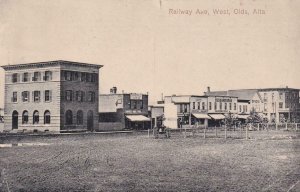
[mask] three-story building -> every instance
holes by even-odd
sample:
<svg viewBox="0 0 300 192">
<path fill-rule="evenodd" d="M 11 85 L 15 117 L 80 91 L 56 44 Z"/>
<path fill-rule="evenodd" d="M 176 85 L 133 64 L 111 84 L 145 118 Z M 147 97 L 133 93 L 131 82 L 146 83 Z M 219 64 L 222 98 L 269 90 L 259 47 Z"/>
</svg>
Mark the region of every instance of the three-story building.
<svg viewBox="0 0 300 192">
<path fill-rule="evenodd" d="M 5 71 L 5 130 L 16 130 L 49 131 L 53 131 L 57 132 L 65 130 L 94 130 L 98 125 L 98 113 L 99 75 L 99 70 L 103 65 L 88 64 L 84 63 L 59 60 L 55 61 L 32 63 L 1 66 Z"/>
</svg>

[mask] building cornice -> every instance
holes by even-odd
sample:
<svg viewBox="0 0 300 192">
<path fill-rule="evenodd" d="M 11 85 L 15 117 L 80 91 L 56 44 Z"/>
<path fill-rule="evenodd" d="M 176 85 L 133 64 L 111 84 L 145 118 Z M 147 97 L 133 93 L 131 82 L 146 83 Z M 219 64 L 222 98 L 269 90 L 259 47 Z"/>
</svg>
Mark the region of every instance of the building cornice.
<svg viewBox="0 0 300 192">
<path fill-rule="evenodd" d="M 103 65 L 93 64 L 78 62 L 66 61 L 62 60 L 59 60 L 55 61 L 50 61 L 33 63 L 17 64 L 7 65 L 1 66 L 3 69 L 7 71 L 12 70 L 26 69 L 37 68 L 53 67 L 58 66 L 73 66 L 90 67 L 95 68 L 99 69 L 99 68 L 103 67 Z"/>
</svg>

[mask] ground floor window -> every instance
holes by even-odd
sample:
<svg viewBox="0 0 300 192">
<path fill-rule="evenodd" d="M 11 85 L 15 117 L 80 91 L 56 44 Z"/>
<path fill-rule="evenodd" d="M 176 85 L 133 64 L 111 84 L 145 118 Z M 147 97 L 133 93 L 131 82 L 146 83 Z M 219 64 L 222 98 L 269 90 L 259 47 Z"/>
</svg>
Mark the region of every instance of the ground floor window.
<svg viewBox="0 0 300 192">
<path fill-rule="evenodd" d="M 22 122 L 23 124 L 27 124 L 28 122 L 28 111 L 24 111 L 22 115 Z"/>
<path fill-rule="evenodd" d="M 80 109 L 77 113 L 77 123 L 78 125 L 82 125 L 83 123 L 83 113 Z"/>
<path fill-rule="evenodd" d="M 50 124 L 51 116 L 50 111 L 46 110 L 44 114 L 44 124 Z"/>
<path fill-rule="evenodd" d="M 65 116 L 66 119 L 65 124 L 68 125 L 72 125 L 73 123 L 73 115 L 71 110 L 67 110 Z"/>
<path fill-rule="evenodd" d="M 38 124 L 39 122 L 39 112 L 38 111 L 34 111 L 33 116 L 33 124 Z"/>
</svg>

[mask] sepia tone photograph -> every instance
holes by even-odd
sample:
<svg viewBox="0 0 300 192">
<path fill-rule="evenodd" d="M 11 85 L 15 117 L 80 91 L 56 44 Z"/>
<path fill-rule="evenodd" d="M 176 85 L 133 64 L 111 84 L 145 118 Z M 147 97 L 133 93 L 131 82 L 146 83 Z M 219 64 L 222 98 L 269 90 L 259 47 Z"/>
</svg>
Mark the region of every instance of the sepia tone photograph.
<svg viewBox="0 0 300 192">
<path fill-rule="evenodd" d="M 295 192 L 300 190 L 300 1 L 292 0 L 120 0 L 0 0 L 0 192 L 48 192 L 153 191 L 212 191 L 250 191 Z"/>
</svg>

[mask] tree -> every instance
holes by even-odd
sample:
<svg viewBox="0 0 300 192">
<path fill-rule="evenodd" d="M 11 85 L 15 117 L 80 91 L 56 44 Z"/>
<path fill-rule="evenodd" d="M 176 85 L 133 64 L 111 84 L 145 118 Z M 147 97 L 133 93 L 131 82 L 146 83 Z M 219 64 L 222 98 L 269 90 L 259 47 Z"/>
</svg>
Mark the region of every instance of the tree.
<svg viewBox="0 0 300 192">
<path fill-rule="evenodd" d="M 223 120 L 223 124 L 230 128 L 234 127 L 234 124 L 235 126 L 238 122 L 238 120 L 236 116 L 237 115 L 235 115 L 230 112 L 225 115 L 225 119 Z"/>
<path fill-rule="evenodd" d="M 249 112 L 251 113 L 250 114 L 246 121 L 248 123 L 268 123 L 268 122 L 267 118 L 264 117 L 257 113 L 257 112 L 253 110 Z"/>
</svg>

